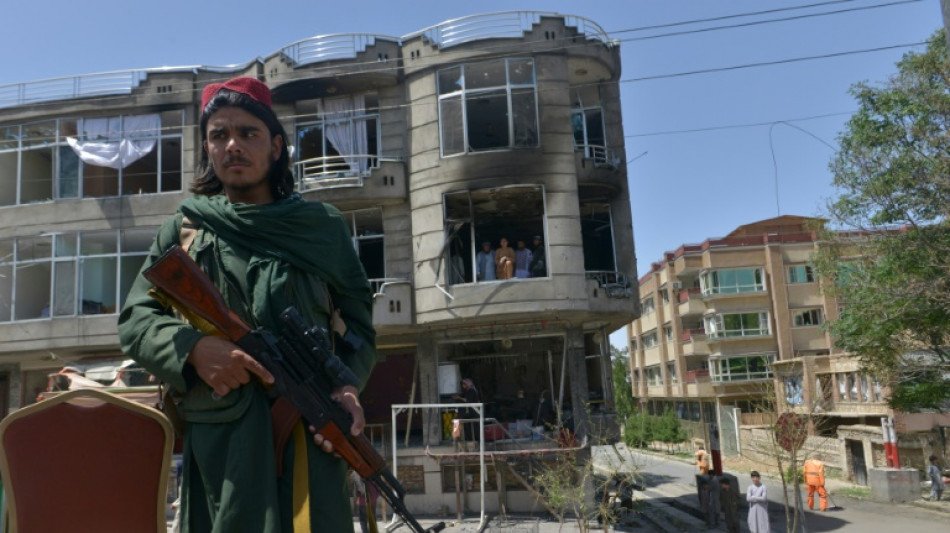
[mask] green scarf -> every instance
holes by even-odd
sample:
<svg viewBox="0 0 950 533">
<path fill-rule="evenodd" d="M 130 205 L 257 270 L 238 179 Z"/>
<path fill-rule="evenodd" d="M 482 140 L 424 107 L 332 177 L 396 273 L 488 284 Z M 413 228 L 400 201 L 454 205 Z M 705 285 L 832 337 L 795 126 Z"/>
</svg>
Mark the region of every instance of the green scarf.
<svg viewBox="0 0 950 533">
<path fill-rule="evenodd" d="M 226 241 L 246 248 L 263 260 L 251 262 L 248 267 L 248 289 L 252 296 L 252 311 L 265 327 L 274 328 L 273 319 L 288 305 L 305 294 L 309 276 L 291 276 L 292 267 L 315 276 L 329 285 L 334 304 L 341 312 L 349 328 L 371 345 L 375 345 L 375 332 L 372 325 L 372 293 L 361 263 L 353 248 L 349 231 L 340 211 L 328 204 L 304 201 L 297 193 L 286 198 L 264 205 L 230 203 L 224 195 L 191 197 L 181 202 L 180 211 L 187 217 Z"/>
</svg>

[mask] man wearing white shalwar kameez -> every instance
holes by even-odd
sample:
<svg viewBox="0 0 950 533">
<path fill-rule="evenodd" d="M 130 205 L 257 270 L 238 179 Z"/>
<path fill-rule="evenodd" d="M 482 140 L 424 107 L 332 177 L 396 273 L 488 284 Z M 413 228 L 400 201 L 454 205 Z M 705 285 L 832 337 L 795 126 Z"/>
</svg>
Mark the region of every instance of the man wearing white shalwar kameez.
<svg viewBox="0 0 950 533">
<path fill-rule="evenodd" d="M 746 496 L 749 506 L 748 524 L 751 533 L 770 533 L 770 528 L 768 512 L 768 503 L 766 487 L 761 482 L 759 473 L 754 470 L 751 474 L 753 484 L 749 485 Z"/>
</svg>

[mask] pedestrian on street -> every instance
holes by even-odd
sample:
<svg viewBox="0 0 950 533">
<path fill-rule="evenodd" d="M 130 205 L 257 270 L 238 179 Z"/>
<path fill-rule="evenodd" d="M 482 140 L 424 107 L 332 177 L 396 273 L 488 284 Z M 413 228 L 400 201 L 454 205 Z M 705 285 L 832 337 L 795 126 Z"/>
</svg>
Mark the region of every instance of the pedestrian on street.
<svg viewBox="0 0 950 533">
<path fill-rule="evenodd" d="M 928 467 L 927 474 L 931 481 L 931 490 L 930 501 L 940 501 L 945 488 L 940 467 L 937 464 L 937 458 L 934 454 L 929 457 L 930 464 Z"/>
<path fill-rule="evenodd" d="M 749 504 L 748 525 L 751 533 L 770 533 L 770 526 L 768 512 L 768 503 L 766 486 L 762 484 L 760 474 L 756 471 L 751 471 L 752 484 L 747 489 L 747 501 Z"/>
<path fill-rule="evenodd" d="M 814 495 L 817 490 L 820 501 L 820 509 L 823 513 L 827 508 L 827 492 L 825 488 L 825 479 L 824 464 L 818 457 L 816 453 L 812 453 L 810 457 L 804 464 L 803 469 L 805 482 L 807 486 L 807 492 L 808 496 L 807 501 L 809 510 L 813 510 L 814 506 Z"/>
<path fill-rule="evenodd" d="M 720 499 L 720 490 L 719 479 L 711 471 L 701 477 L 702 482 L 701 493 L 701 504 L 704 514 L 707 527 L 712 528 L 718 527 L 719 523 L 721 506 Z"/>
<path fill-rule="evenodd" d="M 722 477 L 720 480 L 720 493 L 721 505 L 724 516 L 726 527 L 728 533 L 740 533 L 740 522 L 738 510 L 738 501 L 737 496 L 738 492 L 738 488 L 734 491 L 728 478 Z"/>
<path fill-rule="evenodd" d="M 709 470 L 709 454 L 705 450 L 704 446 L 699 446 L 698 450 L 694 454 L 696 458 L 696 464 L 699 469 L 700 475 L 705 475 Z"/>
</svg>

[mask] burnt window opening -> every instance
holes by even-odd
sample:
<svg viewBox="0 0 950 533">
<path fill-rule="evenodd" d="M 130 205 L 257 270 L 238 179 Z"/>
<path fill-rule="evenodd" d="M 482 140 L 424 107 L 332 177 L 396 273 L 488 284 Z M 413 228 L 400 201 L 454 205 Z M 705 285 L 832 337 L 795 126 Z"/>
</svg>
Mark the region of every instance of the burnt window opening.
<svg viewBox="0 0 950 533">
<path fill-rule="evenodd" d="M 583 152 L 585 158 L 593 159 L 597 163 L 604 164 L 608 162 L 607 144 L 603 110 L 599 93 L 599 87 L 595 85 L 573 88 L 571 92 L 572 103 L 571 118 L 575 150 Z"/>
<path fill-rule="evenodd" d="M 541 186 L 513 186 L 509 187 L 447 193 L 444 197 L 445 241 L 443 258 L 446 283 L 450 285 L 468 283 L 547 276 L 547 256 L 544 229 L 544 194 Z M 502 239 L 506 239 L 511 253 L 501 253 L 510 257 L 511 267 L 506 269 L 498 265 L 496 260 Z M 534 245 L 535 236 L 541 237 L 539 246 Z M 523 241 L 524 250 L 518 249 Z"/>
<path fill-rule="evenodd" d="M 617 272 L 613 233 L 613 227 L 610 204 L 601 203 L 582 203 L 580 207 L 582 237 L 584 256 L 584 267 L 586 272 Z"/>
<path fill-rule="evenodd" d="M 563 362 L 564 337 L 549 337 L 513 339 L 504 337 L 493 340 L 459 342 L 439 345 L 439 393 L 441 403 L 457 403 L 455 396 L 462 395 L 461 380 L 470 378 L 478 392 L 478 399 L 485 404 L 485 416 L 503 422 L 530 421 L 529 425 L 549 428 L 558 422 L 558 405 L 562 411 L 561 419 L 570 421 L 571 395 L 570 376 L 564 374 Z M 462 418 L 478 418 L 476 413 Z"/>
<path fill-rule="evenodd" d="M 385 243 L 382 214 L 379 208 L 351 211 L 343 213 L 346 220 L 354 248 L 375 293 L 379 292 L 380 287 L 386 280 Z"/>
</svg>

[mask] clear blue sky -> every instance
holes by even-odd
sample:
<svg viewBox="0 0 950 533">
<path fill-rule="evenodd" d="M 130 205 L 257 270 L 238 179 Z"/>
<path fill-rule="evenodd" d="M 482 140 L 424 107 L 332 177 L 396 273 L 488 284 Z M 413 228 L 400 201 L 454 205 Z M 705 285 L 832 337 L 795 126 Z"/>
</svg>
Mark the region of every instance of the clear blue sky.
<svg viewBox="0 0 950 533">
<path fill-rule="evenodd" d="M 847 89 L 857 81 L 885 81 L 906 48 L 687 75 L 683 73 L 917 43 L 942 26 L 939 0 L 901 2 L 897 0 L 784 1 L 734 0 L 485 1 L 470 3 L 442 0 L 334 2 L 300 1 L 269 2 L 180 0 L 147 3 L 111 0 L 85 2 L 51 0 L 6 2 L 0 24 L 5 43 L 0 84 L 116 70 L 201 64 L 219 66 L 241 63 L 267 55 L 301 38 L 330 33 L 373 33 L 400 36 L 446 20 L 472 14 L 512 10 L 550 11 L 590 18 L 622 43 L 622 103 L 639 275 L 666 250 L 726 234 L 739 225 L 781 214 L 819 215 L 827 200 L 834 196 L 828 164 L 839 133 L 856 106 Z M 732 15 L 803 6 L 812 7 L 741 17 Z M 610 337 L 614 346 L 627 346 L 621 330 Z M 720 17 L 731 18 L 688 24 L 679 23 Z M 845 10 L 837 15 L 803 16 Z M 795 16 L 794 20 L 760 23 Z M 727 25 L 734 28 L 699 31 Z"/>
</svg>

